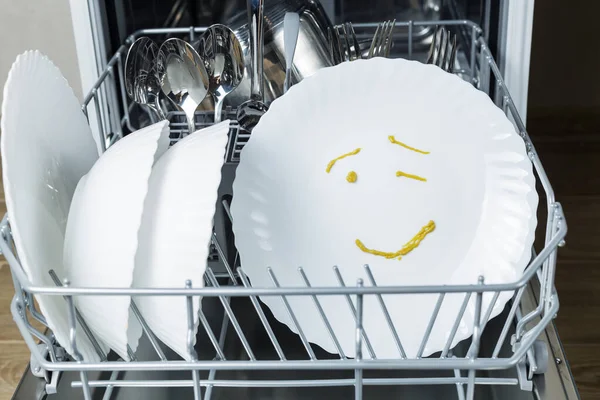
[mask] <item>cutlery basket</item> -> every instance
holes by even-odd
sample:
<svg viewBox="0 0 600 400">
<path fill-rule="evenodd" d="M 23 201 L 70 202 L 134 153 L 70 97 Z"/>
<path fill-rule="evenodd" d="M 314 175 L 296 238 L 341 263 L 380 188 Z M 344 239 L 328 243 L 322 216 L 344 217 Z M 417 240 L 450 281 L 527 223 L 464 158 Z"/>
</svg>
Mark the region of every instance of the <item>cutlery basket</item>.
<svg viewBox="0 0 600 400">
<path fill-rule="evenodd" d="M 352 398 L 496 398 L 496 391 L 506 387 L 518 388 L 512 398 L 531 398 L 534 376 L 546 372 L 551 343 L 540 339 L 558 311 L 559 304 L 554 285 L 557 248 L 563 244 L 567 229 L 564 215 L 496 64 L 478 26 L 468 20 L 397 22 L 408 34 L 395 39 L 403 57 L 424 60 L 426 55 L 422 48 L 413 48 L 412 28 L 445 26 L 458 34 L 459 44 L 456 74 L 488 94 L 513 122 L 522 137 L 542 188 L 539 207 L 547 213 L 538 223 L 539 248 L 533 250 L 531 260 L 522 277 L 511 284 L 487 284 L 482 280 L 476 285 L 409 287 L 376 286 L 373 282 L 341 282 L 337 287 L 251 287 L 239 263 L 231 236 L 231 184 L 240 153 L 249 136 L 232 121 L 214 229 L 204 289 L 189 289 L 183 281 L 180 289 L 82 288 L 68 286 L 42 287 L 32 284 L 21 267 L 13 245 L 9 221 L 5 217 L 1 224 L 0 248 L 8 260 L 14 279 L 15 293 L 10 310 L 31 352 L 31 368 L 34 375 L 45 380 L 45 393 L 74 390 L 74 395 L 86 398 L 151 398 L 163 390 L 171 398 Z M 136 358 L 125 363 L 113 353 L 103 356 L 103 362 L 75 361 L 56 343 L 34 301 L 36 295 L 63 296 L 69 311 L 72 331 L 76 329 L 73 296 L 130 296 L 170 295 L 203 297 L 196 347 L 190 351 L 193 361 L 183 361 L 159 342 L 149 329 L 145 329 Z M 397 339 L 398 355 L 395 359 L 379 359 L 370 346 L 369 338 L 363 327 L 363 304 L 368 297 L 379 299 L 383 312 L 387 313 L 382 297 L 416 293 L 438 296 L 440 305 L 446 295 L 462 295 L 465 300 L 445 349 L 428 357 L 407 357 L 402 350 L 401 340 Z M 123 66 L 129 44 L 142 35 L 179 36 L 191 41 L 206 28 L 148 29 L 136 32 L 117 51 L 84 101 L 83 110 L 106 148 L 125 134 L 150 122 L 150 116 L 127 99 L 123 81 Z M 320 296 L 340 296 L 342 306 L 354 316 L 355 358 L 332 355 L 307 341 L 300 326 L 297 335 L 276 320 L 257 296 L 278 296 L 284 303 L 289 296 L 305 296 L 317 303 Z M 450 344 L 467 305 L 471 300 L 475 306 L 472 337 L 451 349 Z M 513 297 L 499 316 L 488 321 L 492 307 L 482 308 L 482 296 L 491 296 L 495 300 L 501 292 L 512 292 Z M 186 134 L 183 113 L 170 112 L 172 142 Z M 355 24 L 359 37 L 373 36 L 376 24 Z M 209 110 L 196 114 L 196 126 L 210 125 L 213 115 Z M 402 328 L 388 319 L 388 326 L 381 326 L 397 338 L 402 338 Z M 430 326 L 422 339 L 425 344 L 437 315 L 437 307 L 431 311 Z M 326 322 L 328 317 L 322 312 L 313 317 Z M 228 108 L 225 115 L 235 121 L 235 114 Z"/>
</svg>

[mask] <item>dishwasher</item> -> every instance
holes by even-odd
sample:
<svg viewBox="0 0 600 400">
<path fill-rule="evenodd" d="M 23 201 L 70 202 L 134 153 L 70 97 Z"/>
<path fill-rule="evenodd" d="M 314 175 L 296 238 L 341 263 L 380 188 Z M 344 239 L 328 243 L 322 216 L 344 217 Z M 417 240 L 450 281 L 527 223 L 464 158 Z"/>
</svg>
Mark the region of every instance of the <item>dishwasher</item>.
<svg viewBox="0 0 600 400">
<path fill-rule="evenodd" d="M 458 35 L 457 75 L 490 96 L 514 124 L 524 141 L 539 182 L 540 210 L 536 245 L 523 276 L 512 284 L 422 286 L 418 292 L 442 297 L 447 293 L 460 294 L 480 305 L 483 295 L 497 296 L 506 291 L 514 293 L 501 314 L 490 320 L 480 306 L 473 321 L 473 335 L 447 351 L 426 357 L 403 357 L 381 360 L 360 351 L 366 338 L 362 325 L 362 304 L 368 296 L 409 293 L 411 288 L 344 283 L 337 287 L 252 288 L 239 268 L 239 258 L 234 245 L 230 208 L 232 185 L 240 154 L 250 135 L 235 122 L 231 123 L 209 255 L 206 288 L 174 291 L 173 296 L 202 295 L 202 323 L 196 333 L 188 323 L 188 335 L 196 334 L 195 359 L 186 362 L 159 341 L 145 324 L 135 359 L 126 363 L 113 352 L 97 364 L 73 360 L 56 342 L 33 298 L 38 294 L 63 296 L 70 306 L 79 289 L 66 286 L 42 287 L 31 284 L 20 266 L 6 216 L 0 226 L 0 248 L 10 264 L 16 293 L 10 311 L 31 353 L 31 361 L 12 399 L 149 399 L 392 399 L 575 399 L 579 398 L 554 322 L 560 306 L 554 285 L 557 251 L 564 243 L 567 228 L 564 216 L 524 125 L 523 83 L 515 79 L 515 64 L 508 59 L 518 53 L 527 38 L 516 39 L 512 50 L 506 50 L 518 30 L 509 24 L 517 18 L 511 8 L 530 3 L 504 0 L 375 0 L 371 5 L 359 0 L 305 1 L 323 9 L 334 25 L 351 20 L 361 41 L 373 37 L 377 23 L 392 16 L 397 19 L 391 56 L 425 61 L 436 27 L 444 26 Z M 88 90 L 82 107 L 94 132 L 107 147 L 121 137 L 152 122 L 152 115 L 126 97 L 123 68 L 130 43 L 142 35 L 160 40 L 176 36 L 192 42 L 212 23 L 234 21 L 245 8 L 245 1 L 228 0 L 120 1 L 89 0 L 70 3 L 76 35 L 88 36 L 91 45 L 86 56 L 79 55 L 82 82 Z M 298 296 L 337 295 L 345 297 L 355 316 L 356 357 L 341 359 L 306 341 L 279 322 L 257 296 Z M 182 112 L 169 111 L 172 143 L 176 142 L 187 126 Z M 209 107 L 196 112 L 196 127 L 210 126 L 213 117 Z M 265 1 L 266 26 L 273 20 L 268 5 L 278 0 Z M 235 105 L 226 105 L 225 114 L 235 121 Z M 76 310 L 69 306 L 71 326 L 75 329 Z M 517 98 L 509 94 L 510 87 L 517 87 Z M 136 295 L 124 288 L 120 294 Z M 524 70 L 519 59 L 516 70 Z M 280 95 L 275 86 L 272 97 Z M 302 1 L 284 0 L 293 5 Z M 82 11 L 88 19 L 80 20 Z"/>
</svg>

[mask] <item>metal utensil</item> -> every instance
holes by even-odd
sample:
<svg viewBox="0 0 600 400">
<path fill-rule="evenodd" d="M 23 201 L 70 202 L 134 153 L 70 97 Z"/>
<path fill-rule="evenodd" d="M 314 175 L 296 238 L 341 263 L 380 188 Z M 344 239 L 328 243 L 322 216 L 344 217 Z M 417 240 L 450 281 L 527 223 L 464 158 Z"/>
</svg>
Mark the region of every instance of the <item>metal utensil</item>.
<svg viewBox="0 0 600 400">
<path fill-rule="evenodd" d="M 198 52 L 204 63 L 209 79 L 209 91 L 212 95 L 215 103 L 214 118 L 215 123 L 221 122 L 223 101 L 226 96 L 238 87 L 244 75 L 245 62 L 241 46 L 233 31 L 225 25 L 216 24 L 209 27 L 201 37 L 198 44 Z"/>
<path fill-rule="evenodd" d="M 453 72 L 456 55 L 456 35 L 452 34 L 444 27 L 437 27 L 434 34 L 427 62 L 429 64 L 433 64 L 441 68 L 445 71 L 451 73 Z"/>
<path fill-rule="evenodd" d="M 250 48 L 252 64 L 251 73 L 251 99 L 238 106 L 237 119 L 241 128 L 250 131 L 254 128 L 262 116 L 269 108 L 263 102 L 263 34 L 263 27 L 264 21 L 263 14 L 264 0 L 247 0 L 247 5 L 250 33 Z"/>
<path fill-rule="evenodd" d="M 194 48 L 186 42 L 177 38 L 173 38 L 165 41 L 159 48 L 159 55 L 157 59 L 157 69 L 163 93 L 180 109 L 186 114 L 188 122 L 189 134 L 195 130 L 194 115 L 196 109 L 206 96 L 209 88 L 209 79 L 204 63 Z"/>
<path fill-rule="evenodd" d="M 159 46 L 151 39 L 147 37 L 140 37 L 130 46 L 125 63 L 125 84 L 126 90 L 130 98 L 138 104 L 147 106 L 155 115 L 160 120 L 166 118 L 159 104 L 159 95 L 161 88 L 160 82 L 156 70 L 156 58 L 159 52 Z"/>
<path fill-rule="evenodd" d="M 396 20 L 395 19 L 391 21 L 386 21 L 379 24 L 377 28 L 370 47 L 368 53 L 367 58 L 380 57 L 389 57 L 390 52 L 393 41 L 393 31 L 395 27 Z"/>
<path fill-rule="evenodd" d="M 344 39 L 346 51 L 346 61 L 353 61 L 362 58 L 360 48 L 353 25 L 349 22 L 342 25 L 342 30 L 344 34 Z"/>
<path fill-rule="evenodd" d="M 299 14 L 291 12 L 287 12 L 284 17 L 284 44 L 286 67 L 284 86 L 284 94 L 289 88 L 293 61 L 300 27 L 300 19 Z"/>
<path fill-rule="evenodd" d="M 352 23 L 348 22 L 347 23 L 333 27 L 328 31 L 330 55 L 335 65 L 345 61 L 352 61 L 363 58 L 359 43 Z"/>
<path fill-rule="evenodd" d="M 264 104 L 268 104 L 283 94 L 286 64 L 285 60 L 284 37 L 284 20 L 286 12 L 293 12 L 300 15 L 299 33 L 291 73 L 291 82 L 298 82 L 322 69 L 333 65 L 329 52 L 327 36 L 328 30 L 332 25 L 320 2 L 313 0 L 264 0 L 264 46 L 263 57 L 265 65 L 262 91 Z M 224 105 L 236 108 L 251 97 L 251 85 L 252 67 L 247 10 L 242 12 L 235 12 L 233 16 L 223 19 L 227 26 L 231 27 L 240 41 L 246 58 L 246 72 L 241 84 L 237 89 L 226 97 Z"/>
<path fill-rule="evenodd" d="M 328 31 L 328 36 L 330 56 L 332 61 L 334 65 L 337 65 L 344 61 L 345 57 L 342 53 L 342 46 L 340 36 L 338 31 L 336 27 L 330 27 Z"/>
</svg>

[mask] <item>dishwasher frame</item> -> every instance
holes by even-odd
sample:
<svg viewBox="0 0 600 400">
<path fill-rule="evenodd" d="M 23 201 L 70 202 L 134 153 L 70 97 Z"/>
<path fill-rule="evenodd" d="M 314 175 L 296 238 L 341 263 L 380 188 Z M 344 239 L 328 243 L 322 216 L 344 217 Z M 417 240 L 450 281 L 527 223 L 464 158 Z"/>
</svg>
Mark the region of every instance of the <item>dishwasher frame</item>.
<svg viewBox="0 0 600 400">
<path fill-rule="evenodd" d="M 85 400 L 92 399 L 92 387 L 112 388 L 140 385 L 157 386 L 182 385 L 194 388 L 194 399 L 209 398 L 213 387 L 221 385 L 253 385 L 269 387 L 284 384 L 306 386 L 355 386 L 355 399 L 362 399 L 363 385 L 400 385 L 412 383 L 396 379 L 363 379 L 363 370 L 447 370 L 455 373 L 449 378 L 418 378 L 418 385 L 437 384 L 456 385 L 459 399 L 473 399 L 475 385 L 505 384 L 518 385 L 525 390 L 533 390 L 534 375 L 546 369 L 543 354 L 545 346 L 540 348 L 538 338 L 552 322 L 560 306 L 554 286 L 557 248 L 564 244 L 567 227 L 561 205 L 556 200 L 551 186 L 483 35 L 482 29 L 474 23 L 466 20 L 396 22 L 396 26 L 408 29 L 408 59 L 413 58 L 412 32 L 415 26 L 442 26 L 467 34 L 469 47 L 464 49 L 462 66 L 455 73 L 492 97 L 496 105 L 504 110 L 525 142 L 528 155 L 544 191 L 547 210 L 544 247 L 534 256 L 520 279 L 509 284 L 485 284 L 482 277 L 477 285 L 402 287 L 376 286 L 374 281 L 367 287 L 359 279 L 354 286 L 346 286 L 342 279 L 338 287 L 298 287 L 251 288 L 242 270 L 229 260 L 215 233 L 212 245 L 225 269 L 224 273 L 214 273 L 209 267 L 206 274 L 207 288 L 192 289 L 189 281 L 179 289 L 81 288 L 68 286 L 42 287 L 34 285 L 25 274 L 14 251 L 9 223 L 6 216 L 0 225 L 0 248 L 10 264 L 15 286 L 15 296 L 11 305 L 11 312 L 32 354 L 32 367 L 35 374 L 46 379 L 46 392 L 55 391 L 61 371 L 79 372 L 80 380 L 72 383 L 73 387 L 82 387 Z M 74 333 L 76 326 L 77 312 L 73 304 L 73 297 L 85 295 L 177 295 L 186 297 L 190 314 L 192 296 L 219 298 L 225 309 L 222 327 L 232 323 L 251 360 L 225 360 L 220 351 L 224 341 L 209 332 L 217 357 L 211 360 L 197 360 L 194 348 L 190 345 L 189 351 L 193 361 L 166 360 L 153 334 L 142 321 L 144 334 L 150 339 L 160 361 L 145 361 L 88 363 L 83 360 L 71 360 L 49 332 L 41 332 L 30 323 L 31 318 L 45 325 L 45 319 L 36 308 L 33 296 L 42 294 L 64 296 Z M 253 360 L 244 333 L 237 328 L 236 316 L 228 305 L 232 297 L 246 297 L 251 301 L 276 350 L 279 346 L 258 303 L 257 296 L 278 296 L 285 302 L 286 296 L 310 296 L 317 303 L 317 296 L 336 295 L 345 296 L 355 317 L 356 359 L 315 359 L 311 354 L 311 346 L 303 336 L 301 327 L 297 327 L 310 360 Z M 395 359 L 378 360 L 372 353 L 372 359 L 363 356 L 363 344 L 369 340 L 362 326 L 362 305 L 365 297 L 404 293 L 437 294 L 439 300 L 431 315 L 430 326 L 422 339 L 425 345 L 445 294 L 460 293 L 465 295 L 464 305 L 456 320 L 456 325 L 461 322 L 465 308 L 474 298 L 475 314 L 471 343 L 465 355 L 459 357 L 448 348 L 438 357 L 410 358 L 403 355 Z M 85 98 L 82 109 L 85 114 L 94 113 L 99 116 L 94 132 L 99 138 L 102 152 L 123 135 L 123 128 L 136 129 L 131 123 L 131 104 L 126 95 L 123 83 L 123 64 L 129 44 L 141 35 L 189 35 L 189 40 L 206 29 L 202 27 L 147 29 L 132 34 L 110 60 L 97 82 Z M 219 381 L 214 378 L 217 370 L 240 370 L 245 369 L 283 370 L 334 369 L 354 371 L 354 378 L 334 381 Z M 482 310 L 482 298 L 485 293 L 492 293 L 497 297 L 503 291 L 516 292 L 493 355 L 478 357 L 479 343 L 492 309 Z M 90 381 L 87 375 L 93 371 L 121 371 L 139 371 L 184 370 L 192 373 L 189 381 L 161 381 L 129 382 L 115 379 Z M 249 134 L 241 131 L 234 121 L 230 130 L 226 163 L 235 164 Z M 516 368 L 518 378 L 477 378 L 477 371 Z M 181 113 L 171 112 L 170 117 L 173 142 L 183 135 L 185 123 Z M 524 307 L 526 289 L 539 280 L 539 293 L 532 307 Z M 499 358 L 497 349 L 509 339 L 513 354 L 506 358 Z M 199 112 L 196 117 L 199 126 L 208 125 L 211 113 Z M 373 30 L 377 24 L 356 24 L 357 29 Z M 211 371 L 209 379 L 200 381 L 199 370 Z M 509 338 L 508 334 L 514 322 L 517 332 Z M 220 286 L 219 279 L 229 279 L 229 286 Z M 194 334 L 192 324 L 188 321 L 189 337 Z M 390 323 L 391 334 L 398 334 Z M 384 303 L 380 301 L 383 312 L 387 314 Z M 76 350 L 75 334 L 71 343 Z M 201 387 L 208 388 L 203 396 Z M 467 371 L 467 376 L 462 376 L 461 371 Z"/>
</svg>

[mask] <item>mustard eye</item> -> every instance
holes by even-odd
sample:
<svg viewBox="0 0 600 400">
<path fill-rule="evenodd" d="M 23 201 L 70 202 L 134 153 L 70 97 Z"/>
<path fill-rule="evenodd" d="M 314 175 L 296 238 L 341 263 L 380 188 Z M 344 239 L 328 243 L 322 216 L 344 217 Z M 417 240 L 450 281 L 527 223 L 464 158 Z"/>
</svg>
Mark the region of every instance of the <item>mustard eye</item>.
<svg viewBox="0 0 600 400">
<path fill-rule="evenodd" d="M 347 176 L 346 178 L 347 182 L 351 183 L 355 183 L 357 179 L 357 173 L 354 171 L 350 171 Z"/>
</svg>

